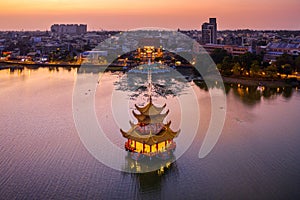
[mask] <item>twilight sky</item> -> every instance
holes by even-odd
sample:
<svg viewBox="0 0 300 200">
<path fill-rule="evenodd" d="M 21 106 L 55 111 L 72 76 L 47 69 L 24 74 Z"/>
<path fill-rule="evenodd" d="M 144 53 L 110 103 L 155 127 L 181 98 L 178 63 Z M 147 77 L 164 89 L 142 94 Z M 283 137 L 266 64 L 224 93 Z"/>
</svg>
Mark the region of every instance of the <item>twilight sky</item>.
<svg viewBox="0 0 300 200">
<path fill-rule="evenodd" d="M 300 29 L 300 0 L 0 0 L 0 30 L 49 30 L 51 25 L 55 23 L 83 23 L 88 24 L 88 30 L 94 30 L 105 29 L 126 30 L 134 28 L 149 27 L 159 27 L 175 29 L 200 29 L 201 24 L 209 19 L 209 17 L 217 17 L 217 20 L 219 29 L 240 29 L 244 28 L 255 29 Z"/>
</svg>

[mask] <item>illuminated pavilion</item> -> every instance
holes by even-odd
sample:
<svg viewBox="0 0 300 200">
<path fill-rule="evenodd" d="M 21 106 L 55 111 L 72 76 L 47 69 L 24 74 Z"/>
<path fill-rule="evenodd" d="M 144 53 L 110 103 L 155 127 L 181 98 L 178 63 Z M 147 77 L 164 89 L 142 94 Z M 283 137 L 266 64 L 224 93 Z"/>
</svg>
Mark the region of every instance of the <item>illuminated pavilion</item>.
<svg viewBox="0 0 300 200">
<path fill-rule="evenodd" d="M 168 109 L 165 113 L 161 113 L 166 106 L 158 107 L 153 104 L 151 96 L 149 97 L 150 101 L 143 107 L 138 107 L 136 104 L 135 106 L 139 113 L 132 111 L 134 117 L 138 120 L 137 124 L 130 122 L 131 127 L 129 131 L 126 132 L 121 129 L 122 136 L 129 140 L 125 143 L 125 149 L 130 152 L 134 152 L 148 156 L 155 156 L 155 155 L 163 157 L 164 154 L 174 151 L 177 144 L 172 140 L 179 135 L 179 131 L 175 132 L 170 129 L 171 121 L 165 124 L 163 122 L 164 118 L 168 115 L 169 111 Z"/>
</svg>

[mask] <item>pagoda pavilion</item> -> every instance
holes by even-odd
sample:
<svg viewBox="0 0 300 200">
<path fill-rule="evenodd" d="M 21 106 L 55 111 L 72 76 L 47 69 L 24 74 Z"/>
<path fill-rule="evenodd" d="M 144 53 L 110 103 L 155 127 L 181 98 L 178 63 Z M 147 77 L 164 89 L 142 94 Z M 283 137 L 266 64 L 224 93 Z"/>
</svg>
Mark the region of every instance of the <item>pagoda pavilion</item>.
<svg viewBox="0 0 300 200">
<path fill-rule="evenodd" d="M 135 106 L 139 113 L 132 111 L 133 115 L 139 121 L 135 124 L 130 121 L 131 126 L 130 130 L 126 132 L 121 129 L 122 136 L 129 140 L 125 143 L 125 148 L 127 151 L 152 157 L 153 156 L 159 156 L 163 157 L 164 154 L 175 151 L 176 143 L 172 140 L 179 135 L 179 131 L 175 132 L 170 129 L 171 121 L 165 124 L 163 122 L 165 118 L 168 114 L 169 110 L 163 113 L 162 113 L 166 105 L 166 104 L 161 107 L 158 107 L 153 104 L 151 96 L 150 95 L 149 101 L 144 107 L 140 107 L 135 104 Z"/>
</svg>

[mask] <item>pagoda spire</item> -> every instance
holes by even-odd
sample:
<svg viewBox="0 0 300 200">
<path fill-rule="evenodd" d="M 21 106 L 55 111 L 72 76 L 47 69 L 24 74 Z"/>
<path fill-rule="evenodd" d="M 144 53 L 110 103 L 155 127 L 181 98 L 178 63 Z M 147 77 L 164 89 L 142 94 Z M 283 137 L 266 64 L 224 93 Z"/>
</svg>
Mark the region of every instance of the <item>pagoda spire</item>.
<svg viewBox="0 0 300 200">
<path fill-rule="evenodd" d="M 148 90 L 149 102 L 152 102 L 152 74 L 151 65 L 151 61 L 152 60 L 148 59 Z"/>
</svg>

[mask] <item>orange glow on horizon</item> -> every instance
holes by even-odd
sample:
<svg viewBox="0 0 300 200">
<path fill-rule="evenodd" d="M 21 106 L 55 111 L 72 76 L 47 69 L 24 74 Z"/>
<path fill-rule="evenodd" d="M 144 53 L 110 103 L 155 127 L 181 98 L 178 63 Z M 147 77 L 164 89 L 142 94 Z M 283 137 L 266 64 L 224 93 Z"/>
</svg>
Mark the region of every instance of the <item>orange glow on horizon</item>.
<svg viewBox="0 0 300 200">
<path fill-rule="evenodd" d="M 124 30 L 141 27 L 150 26 L 163 27 L 177 29 L 200 29 L 201 24 L 210 17 L 217 17 L 218 23 L 220 29 L 236 29 L 240 28 L 261 29 L 300 29 L 300 25 L 297 20 L 300 16 L 299 9 L 300 5 L 300 1 L 296 0 L 288 0 L 284 1 L 274 0 L 247 0 L 243 1 L 237 0 L 222 0 L 218 1 L 198 0 L 155 0 L 151 1 L 129 0 L 111 0 L 107 1 L 99 0 L 29 0 L 27 1 L 19 0 L 1 2 L 1 10 L 0 17 L 5 20 L 0 20 L 0 30 L 12 29 L 19 30 L 23 29 L 28 30 L 34 30 L 39 29 L 44 30 L 49 29 L 51 24 L 56 23 L 87 23 L 90 30 L 99 28 Z"/>
</svg>

